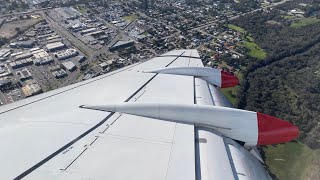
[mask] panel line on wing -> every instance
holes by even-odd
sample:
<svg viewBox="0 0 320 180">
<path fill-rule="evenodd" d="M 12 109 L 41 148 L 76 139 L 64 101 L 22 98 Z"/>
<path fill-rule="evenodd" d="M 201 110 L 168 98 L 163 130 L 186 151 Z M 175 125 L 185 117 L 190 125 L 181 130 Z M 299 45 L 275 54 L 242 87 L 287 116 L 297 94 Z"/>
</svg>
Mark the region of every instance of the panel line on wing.
<svg viewBox="0 0 320 180">
<path fill-rule="evenodd" d="M 185 56 L 183 55 L 178 57 L 186 58 L 200 59 L 202 58 L 198 57 L 190 56 Z M 163 55 L 159 56 L 156 57 L 177 57 L 179 56 L 177 55 Z"/>
<path fill-rule="evenodd" d="M 169 160 L 168 161 L 167 168 L 166 172 L 165 179 L 167 179 L 168 171 L 170 167 L 170 165 L 172 154 L 173 144 L 170 148 Z M 173 138 L 172 138 L 174 141 L 176 133 L 176 129 L 177 123 L 175 123 L 173 135 Z"/>
<path fill-rule="evenodd" d="M 120 135 L 116 134 L 104 134 L 99 137 L 104 137 L 108 136 L 116 138 L 122 139 L 137 140 L 146 142 L 150 143 L 163 144 L 173 144 L 173 141 L 169 140 L 168 141 L 162 140 L 163 141 L 159 140 L 153 140 L 142 138 L 127 136 Z"/>
<path fill-rule="evenodd" d="M 116 113 L 112 112 L 105 118 L 97 124 L 73 140 L 56 151 L 30 168 L 19 175 L 15 178 L 13 179 L 21 179 L 23 178 L 50 160 L 54 157 L 59 154 L 72 145 L 93 131 L 99 127 L 115 114 Z M 135 96 L 159 74 L 156 74 L 144 84 L 129 97 L 125 102 L 128 102 Z M 11 109 L 1 113 L 0 114 L 28 105 L 42 100 L 70 90 L 85 85 L 83 84 L 80 85 L 64 91 L 38 100 L 21 106 Z M 174 59 L 168 64 L 165 67 L 169 66 L 185 53 L 185 51 L 183 51 L 180 55 Z M 99 79 L 93 80 L 96 81 L 102 79 L 109 76 L 105 76 L 105 77 Z M 128 68 L 125 69 L 118 72 L 121 72 L 128 69 Z M 88 84 L 94 81 L 90 81 L 90 82 L 84 84 Z M 132 66 L 128 67 L 131 68 Z"/>
<path fill-rule="evenodd" d="M 127 68 L 122 69 L 124 70 L 117 71 L 102 77 L 96 78 L 98 79 L 91 80 L 87 82 L 71 88 L 57 93 L 55 94 L 49 95 L 51 96 L 47 96 L 43 98 L 41 98 L 39 99 L 16 107 L 2 112 L 0 112 L 0 115 L 11 111 L 14 110 L 15 110 L 28 105 L 33 104 L 40 101 L 50 98 L 55 96 L 69 91 L 83 86 L 89 84 L 93 83 L 94 82 L 111 76 L 116 74 L 127 70 L 131 68 L 140 64 L 142 63 L 137 63 L 137 64 L 130 66 Z"/>
<path fill-rule="evenodd" d="M 225 142 L 230 140 L 226 139 L 228 138 L 223 138 L 223 140 L 226 150 L 229 160 L 231 167 L 235 180 L 239 180 L 238 174 L 234 163 L 233 164 L 233 160 L 229 146 L 230 142 Z"/>
</svg>

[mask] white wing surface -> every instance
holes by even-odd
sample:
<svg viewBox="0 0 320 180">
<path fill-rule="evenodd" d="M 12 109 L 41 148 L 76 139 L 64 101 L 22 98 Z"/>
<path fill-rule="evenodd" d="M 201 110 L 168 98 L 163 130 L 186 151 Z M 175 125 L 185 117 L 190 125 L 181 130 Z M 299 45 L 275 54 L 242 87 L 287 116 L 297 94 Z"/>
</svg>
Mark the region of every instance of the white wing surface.
<svg viewBox="0 0 320 180">
<path fill-rule="evenodd" d="M 132 102 L 149 103 L 195 104 L 214 105 L 222 101 L 214 99 L 214 86 L 209 85 L 203 80 L 188 76 L 143 73 L 143 72 L 166 67 L 182 67 L 195 66 L 204 67 L 196 50 L 176 50 L 142 63 L 133 65 L 102 76 L 0 107 L 0 166 L 1 170 L 0 179 L 108 179 L 135 179 L 139 180 L 176 179 L 251 179 L 268 177 L 259 161 L 248 153 L 242 146 L 230 139 L 224 137 L 214 130 L 209 130 L 189 124 L 155 120 L 148 118 L 116 113 L 110 113 L 81 109 L 78 105 Z"/>
</svg>

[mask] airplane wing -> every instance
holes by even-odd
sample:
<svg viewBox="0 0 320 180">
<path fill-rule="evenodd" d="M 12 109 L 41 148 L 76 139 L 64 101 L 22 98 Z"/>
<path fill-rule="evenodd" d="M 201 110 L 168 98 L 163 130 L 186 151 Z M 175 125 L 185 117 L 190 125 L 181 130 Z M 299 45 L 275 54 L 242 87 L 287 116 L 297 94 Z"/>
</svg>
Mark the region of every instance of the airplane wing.
<svg viewBox="0 0 320 180">
<path fill-rule="evenodd" d="M 197 50 L 175 50 L 145 62 L 132 65 L 96 78 L 42 94 L 0 107 L 0 157 L 1 179 L 124 179 L 164 179 L 168 180 L 175 179 L 271 179 L 261 162 L 251 153 L 237 142 L 224 136 L 216 130 L 205 127 L 199 127 L 191 123 L 181 123 L 155 120 L 151 118 L 113 112 L 107 112 L 95 111 L 79 108 L 82 104 L 97 104 L 133 102 L 140 103 L 171 103 L 187 105 L 197 104 L 202 105 L 231 106 L 215 86 L 209 84 L 203 79 L 192 76 L 146 73 L 147 71 L 169 67 L 204 67 Z"/>
</svg>

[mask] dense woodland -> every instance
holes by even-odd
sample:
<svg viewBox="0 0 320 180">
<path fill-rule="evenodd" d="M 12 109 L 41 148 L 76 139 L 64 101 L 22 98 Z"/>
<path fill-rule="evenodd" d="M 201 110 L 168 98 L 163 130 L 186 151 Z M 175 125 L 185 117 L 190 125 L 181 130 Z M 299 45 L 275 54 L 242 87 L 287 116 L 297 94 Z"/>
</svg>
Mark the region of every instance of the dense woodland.
<svg viewBox="0 0 320 180">
<path fill-rule="evenodd" d="M 250 110 L 258 111 L 276 116 L 290 121 L 299 126 L 301 132 L 300 140 L 312 148 L 316 149 L 320 148 L 320 56 L 320 22 L 297 28 L 290 27 L 291 22 L 284 18 L 279 10 L 274 10 L 271 12 L 259 12 L 239 18 L 231 23 L 235 24 L 247 30 L 254 39 L 258 45 L 267 51 L 268 55 L 267 59 L 263 61 L 253 61 L 248 64 L 244 74 L 246 77 L 241 87 L 239 94 L 240 98 L 238 102 L 238 107 Z M 310 9 L 303 9 L 310 14 L 314 14 Z M 288 6 L 282 6 L 287 8 L 292 2 L 294 7 L 296 1 L 292 1 Z"/>
<path fill-rule="evenodd" d="M 320 145 L 318 139 L 320 139 L 320 126 L 318 125 L 320 118 L 320 60 L 320 52 L 319 54 L 320 45 L 316 45 L 306 52 L 301 54 L 285 58 L 276 62 L 254 71 L 247 76 L 248 82 L 248 86 L 246 90 L 246 95 L 244 104 L 244 108 L 258 111 L 273 115 L 293 122 L 300 127 L 303 133 L 300 137 L 304 143 L 313 148 L 320 148 Z"/>
</svg>

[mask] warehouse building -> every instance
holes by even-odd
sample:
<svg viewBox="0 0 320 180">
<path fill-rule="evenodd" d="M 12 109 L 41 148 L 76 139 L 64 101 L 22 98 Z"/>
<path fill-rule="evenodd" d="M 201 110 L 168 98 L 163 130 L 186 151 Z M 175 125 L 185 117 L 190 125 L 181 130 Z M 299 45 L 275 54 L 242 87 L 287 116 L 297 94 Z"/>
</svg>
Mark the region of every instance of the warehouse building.
<svg viewBox="0 0 320 180">
<path fill-rule="evenodd" d="M 56 43 L 51 43 L 46 45 L 46 47 L 49 51 L 53 52 L 52 51 L 60 50 L 64 48 L 65 46 L 66 45 L 61 42 L 54 42 Z"/>
<path fill-rule="evenodd" d="M 63 77 L 67 76 L 67 74 L 65 70 L 61 69 L 60 70 L 54 71 L 52 73 L 55 77 L 59 79 L 59 78 L 63 78 Z"/>
<path fill-rule="evenodd" d="M 11 50 L 9 49 L 1 49 L 0 52 L 0 60 L 4 60 L 5 59 L 11 54 Z"/>
<path fill-rule="evenodd" d="M 29 97 L 34 95 L 42 93 L 42 90 L 39 84 L 34 80 L 27 80 L 26 83 L 26 85 L 22 87 L 22 92 L 24 93 L 25 97 Z"/>
<path fill-rule="evenodd" d="M 71 61 L 66 61 L 68 62 L 63 62 L 62 64 L 65 68 L 66 69 L 71 72 L 77 69 L 76 65 Z"/>
<path fill-rule="evenodd" d="M 21 81 L 24 81 L 28 79 L 32 78 L 32 76 L 30 72 L 27 68 L 25 68 L 16 72 L 17 75 Z"/>
<path fill-rule="evenodd" d="M 91 28 L 83 30 L 81 32 L 82 36 L 83 35 L 94 32 L 98 31 L 97 30 L 96 28 Z"/>
<path fill-rule="evenodd" d="M 78 62 L 81 63 L 85 61 L 86 59 L 86 57 L 81 55 L 79 56 L 78 56 L 74 59 Z"/>
<path fill-rule="evenodd" d="M 49 54 L 43 49 L 39 49 L 35 51 L 32 51 L 31 54 L 34 54 L 32 55 L 36 58 L 41 58 L 49 56 Z"/>
<path fill-rule="evenodd" d="M 59 60 L 64 60 L 78 55 L 78 51 L 74 49 L 68 49 L 64 51 L 60 51 L 56 53 L 54 53 L 55 57 Z"/>
<path fill-rule="evenodd" d="M 23 41 L 11 43 L 10 44 L 9 46 L 12 48 L 32 48 L 34 45 L 34 41 L 28 40 L 30 41 Z"/>
<path fill-rule="evenodd" d="M 115 51 L 121 48 L 129 47 L 133 45 L 134 43 L 134 41 L 130 40 L 120 40 L 118 41 L 110 47 L 109 48 L 110 51 Z"/>
<path fill-rule="evenodd" d="M 33 63 L 33 59 L 29 58 L 25 59 L 24 59 L 13 62 L 10 63 L 10 65 L 13 69 L 17 69 L 20 68 L 30 65 L 34 64 Z"/>
<path fill-rule="evenodd" d="M 15 56 L 15 60 L 17 60 L 29 58 L 33 56 L 32 53 L 28 52 L 24 52 L 26 53 L 23 53 L 19 55 Z"/>
<path fill-rule="evenodd" d="M 5 77 L 11 75 L 12 75 L 12 73 L 6 64 L 0 64 L 0 77 Z"/>
<path fill-rule="evenodd" d="M 53 59 L 51 56 L 47 56 L 49 57 L 38 58 L 34 60 L 35 65 L 39 66 L 40 65 L 44 65 L 49 64 L 55 61 Z"/>
</svg>

